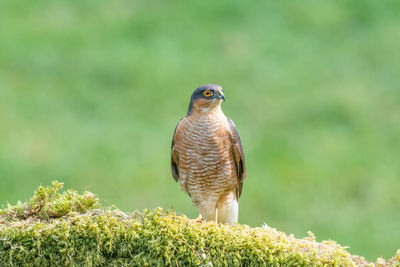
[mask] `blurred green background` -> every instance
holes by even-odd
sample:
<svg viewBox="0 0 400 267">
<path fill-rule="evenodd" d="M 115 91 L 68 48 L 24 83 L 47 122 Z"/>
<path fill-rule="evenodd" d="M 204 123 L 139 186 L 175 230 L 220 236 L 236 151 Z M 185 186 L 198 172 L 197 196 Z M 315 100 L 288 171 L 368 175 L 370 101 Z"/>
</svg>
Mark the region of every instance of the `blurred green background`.
<svg viewBox="0 0 400 267">
<path fill-rule="evenodd" d="M 0 2 L 0 204 L 29 198 L 36 187 L 56 179 L 65 182 L 66 186 L 97 193 L 106 205 L 115 204 L 125 211 L 157 207 L 172 208 L 191 217 L 197 217 L 197 210 L 173 180 L 170 171 L 170 143 L 175 125 L 186 112 L 191 92 L 203 83 L 217 83 L 223 86 L 227 100 L 223 105 L 224 112 L 235 121 L 244 144 L 248 175 L 240 203 L 240 222 L 254 226 L 266 224 L 301 238 L 311 229 L 319 240 L 332 239 L 350 247 L 350 251 L 371 260 L 380 256 L 391 257 L 400 246 L 400 1 L 252 1 L 130 1 L 126 0 L 106 1 L 21 1 Z"/>
</svg>

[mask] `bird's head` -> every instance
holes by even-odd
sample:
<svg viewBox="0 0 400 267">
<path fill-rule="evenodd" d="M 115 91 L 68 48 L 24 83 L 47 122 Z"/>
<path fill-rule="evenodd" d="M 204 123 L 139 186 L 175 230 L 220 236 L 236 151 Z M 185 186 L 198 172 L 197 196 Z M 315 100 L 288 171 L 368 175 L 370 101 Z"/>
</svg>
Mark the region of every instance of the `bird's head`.
<svg viewBox="0 0 400 267">
<path fill-rule="evenodd" d="M 194 91 L 191 97 L 188 112 L 187 114 L 189 115 L 193 112 L 208 113 L 213 111 L 216 109 L 220 109 L 220 105 L 223 99 L 225 102 L 225 97 L 222 90 L 221 86 L 214 84 L 207 84 L 199 87 Z"/>
</svg>

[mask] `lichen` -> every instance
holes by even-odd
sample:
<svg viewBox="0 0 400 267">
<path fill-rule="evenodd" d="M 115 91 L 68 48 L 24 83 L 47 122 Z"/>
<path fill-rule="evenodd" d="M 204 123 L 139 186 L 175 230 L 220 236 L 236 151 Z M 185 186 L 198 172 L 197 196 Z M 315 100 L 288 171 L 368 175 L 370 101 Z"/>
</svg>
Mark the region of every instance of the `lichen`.
<svg viewBox="0 0 400 267">
<path fill-rule="evenodd" d="M 310 232 L 308 237 L 298 240 L 292 235 L 288 235 L 268 226 L 254 228 L 244 225 L 237 224 L 233 226 L 217 225 L 213 223 L 189 224 L 186 216 L 177 214 L 173 211 L 164 211 L 160 208 L 141 212 L 125 213 L 115 208 L 102 207 L 94 194 L 87 192 L 81 195 L 71 189 L 59 194 L 62 184 L 54 181 L 50 187 L 39 187 L 29 201 L 0 210 L 0 266 L 84 265 L 93 266 L 226 266 L 394 266 L 400 266 L 400 249 L 391 260 L 378 259 L 376 263 L 367 262 L 364 258 L 352 255 L 345 248 L 332 241 L 316 242 L 314 235 Z"/>
</svg>

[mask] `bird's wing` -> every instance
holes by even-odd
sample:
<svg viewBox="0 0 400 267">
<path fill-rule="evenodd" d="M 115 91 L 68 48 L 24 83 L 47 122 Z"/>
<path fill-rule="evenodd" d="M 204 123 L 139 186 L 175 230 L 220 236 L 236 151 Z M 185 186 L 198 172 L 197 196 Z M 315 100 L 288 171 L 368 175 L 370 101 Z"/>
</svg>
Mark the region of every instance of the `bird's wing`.
<svg viewBox="0 0 400 267">
<path fill-rule="evenodd" d="M 240 196 L 242 191 L 243 181 L 245 180 L 246 176 L 246 172 L 244 155 L 243 148 L 241 142 L 240 137 L 236 129 L 236 127 L 234 123 L 231 119 L 227 118 L 230 127 L 232 144 L 232 148 L 236 167 L 238 183 L 239 183 L 237 190 L 237 198 L 238 200 Z"/>
<path fill-rule="evenodd" d="M 179 159 L 177 153 L 174 146 L 175 144 L 175 139 L 176 131 L 180 123 L 183 119 L 181 119 L 175 128 L 172 140 L 171 149 L 171 169 L 172 175 L 176 182 L 178 182 L 179 178 Z"/>
</svg>

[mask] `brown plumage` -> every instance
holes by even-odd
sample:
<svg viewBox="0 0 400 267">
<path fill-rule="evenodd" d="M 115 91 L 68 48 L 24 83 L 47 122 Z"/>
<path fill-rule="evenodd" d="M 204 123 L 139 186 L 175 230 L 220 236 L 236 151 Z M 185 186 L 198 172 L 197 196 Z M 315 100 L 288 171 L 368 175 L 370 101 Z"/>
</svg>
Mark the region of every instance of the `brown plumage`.
<svg viewBox="0 0 400 267">
<path fill-rule="evenodd" d="M 187 115 L 178 123 L 173 136 L 171 151 L 171 168 L 173 177 L 176 181 L 180 180 L 181 189 L 189 194 L 194 204 L 199 207 L 201 216 L 207 221 L 212 220 L 217 222 L 233 224 L 238 218 L 238 200 L 241 194 L 243 182 L 246 176 L 243 151 L 240 139 L 233 122 L 223 114 L 220 104 L 224 96 L 221 86 L 208 84 L 198 87 L 192 95 Z"/>
</svg>

